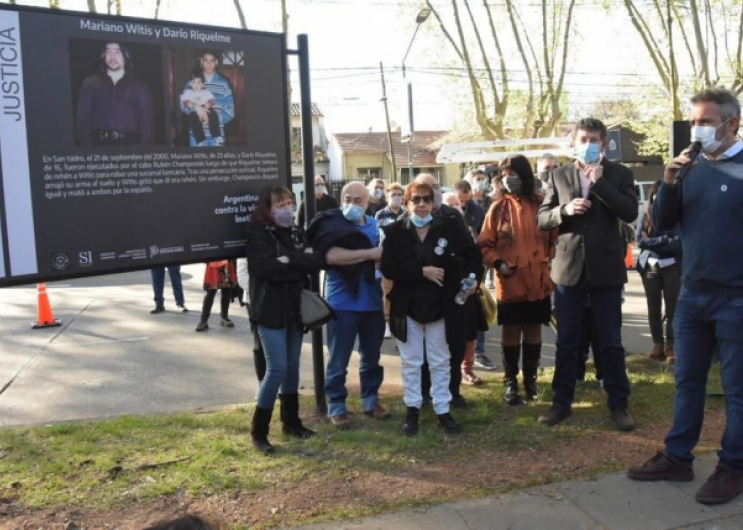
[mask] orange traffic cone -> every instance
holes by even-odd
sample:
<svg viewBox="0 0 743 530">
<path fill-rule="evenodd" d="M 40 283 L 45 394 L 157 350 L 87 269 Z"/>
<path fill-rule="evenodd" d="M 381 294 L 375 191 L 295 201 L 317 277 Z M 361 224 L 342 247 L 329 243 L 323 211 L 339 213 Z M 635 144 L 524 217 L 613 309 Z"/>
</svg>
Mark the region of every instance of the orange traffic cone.
<svg viewBox="0 0 743 530">
<path fill-rule="evenodd" d="M 37 283 L 38 299 L 38 320 L 32 324 L 32 329 L 36 329 L 57 326 L 61 326 L 62 324 L 60 320 L 54 318 L 46 289 L 45 283 Z"/>
<path fill-rule="evenodd" d="M 633 248 L 632 244 L 630 242 L 627 247 L 627 252 L 626 256 L 625 263 L 627 269 L 631 269 L 634 267 Z"/>
</svg>

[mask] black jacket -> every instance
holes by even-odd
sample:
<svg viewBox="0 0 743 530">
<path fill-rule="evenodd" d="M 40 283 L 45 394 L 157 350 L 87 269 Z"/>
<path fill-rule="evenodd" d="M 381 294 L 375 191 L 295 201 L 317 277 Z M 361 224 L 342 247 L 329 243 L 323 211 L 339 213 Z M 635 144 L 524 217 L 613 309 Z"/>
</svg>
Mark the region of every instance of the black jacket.
<svg viewBox="0 0 743 530">
<path fill-rule="evenodd" d="M 417 242 L 415 231 L 409 218 L 386 227 L 381 266 L 384 277 L 394 281 L 393 289 L 387 296 L 391 303 L 390 318 L 391 332 L 402 341 L 408 340 L 404 324 L 410 312 L 410 303 L 417 289 L 429 282 L 423 275 L 423 266 L 431 265 L 445 269 L 444 286 L 440 288 L 440 300 L 445 318 L 450 314 L 459 311 L 454 299 L 461 286 L 461 281 L 471 273 L 475 274 L 478 279 L 482 277 L 482 257 L 480 249 L 469 235 L 462 237 L 462 228 L 454 218 L 436 215 L 423 244 L 441 248 L 440 241 L 446 241 L 442 254 L 433 253 L 431 263 L 421 263 L 415 251 Z"/>
<path fill-rule="evenodd" d="M 479 236 L 483 226 L 485 218 L 485 211 L 478 205 L 471 200 L 469 200 L 463 209 L 463 216 L 468 227 L 474 230 L 475 236 Z"/>
<path fill-rule="evenodd" d="M 549 230 L 558 227 L 559 235 L 551 277 L 557 285 L 576 286 L 585 270 L 592 285 L 596 287 L 619 287 L 628 281 L 625 260 L 627 248 L 622 235 L 620 220 L 630 224 L 638 216 L 638 203 L 631 170 L 623 165 L 604 160 L 600 163 L 603 167 L 603 175 L 590 189 L 588 198 L 593 205 L 584 216 L 563 216 L 560 209 L 576 198 L 582 198 L 580 178 L 576 164 L 568 164 L 552 171 L 549 178 L 548 192 L 539 210 L 537 219 L 540 230 Z"/>
<path fill-rule="evenodd" d="M 324 258 L 329 250 L 334 247 L 338 247 L 350 250 L 371 249 L 373 244 L 366 235 L 359 230 L 358 226 L 346 219 L 340 209 L 334 209 L 318 214 L 312 221 L 308 227 L 306 233 L 307 240 L 312 248 Z M 340 274 L 348 291 L 355 295 L 358 291 L 359 282 L 361 278 L 370 283 L 375 282 L 375 267 L 373 262 L 369 261 L 360 264 L 334 267 Z"/>
<path fill-rule="evenodd" d="M 313 253 L 305 253 L 305 244 L 302 230 L 295 226 L 285 229 L 273 226 L 250 222 L 247 229 L 246 255 L 248 261 L 250 304 L 249 314 L 251 322 L 273 329 L 284 328 L 289 320 L 299 321 L 301 290 L 310 286 L 308 275 L 319 271 L 322 263 L 320 256 Z M 289 264 L 283 264 L 276 259 L 281 256 L 289 257 Z"/>
</svg>

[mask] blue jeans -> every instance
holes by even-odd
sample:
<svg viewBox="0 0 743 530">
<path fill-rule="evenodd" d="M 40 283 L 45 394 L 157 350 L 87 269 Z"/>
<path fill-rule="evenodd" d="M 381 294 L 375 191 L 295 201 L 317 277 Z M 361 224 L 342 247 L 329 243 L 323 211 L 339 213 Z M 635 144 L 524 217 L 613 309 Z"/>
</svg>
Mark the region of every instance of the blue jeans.
<svg viewBox="0 0 743 530">
<path fill-rule="evenodd" d="M 485 331 L 477 331 L 476 342 L 475 355 L 485 354 Z"/>
<path fill-rule="evenodd" d="M 157 307 L 164 307 L 164 293 L 165 271 L 165 267 L 160 267 L 151 269 L 152 284 L 154 292 L 154 300 Z M 176 304 L 179 306 L 184 306 L 184 297 L 180 270 L 180 266 L 167 267 Z"/>
<path fill-rule="evenodd" d="M 552 385 L 554 397 L 553 404 L 562 407 L 568 407 L 572 405 L 578 372 L 576 364 L 579 350 L 586 299 L 590 299 L 596 335 L 600 338 L 600 351 L 593 354 L 600 356 L 597 365 L 601 364 L 604 388 L 608 394 L 608 405 L 611 410 L 627 408 L 630 391 L 630 384 L 626 372 L 625 351 L 622 344 L 621 334 L 622 320 L 622 287 L 598 288 L 591 286 L 585 273 L 576 286 L 556 285 L 555 295 L 558 329 L 556 349 L 555 370 Z"/>
<path fill-rule="evenodd" d="M 357 336 L 359 341 L 361 398 L 364 411 L 371 411 L 378 402 L 378 392 L 384 377 L 383 367 L 379 365 L 381 346 L 383 342 L 386 322 L 382 311 L 361 312 L 351 311 L 336 311 L 337 318 L 330 321 L 327 326 L 327 331 L 329 354 L 326 377 L 325 392 L 328 399 L 328 416 L 331 417 L 347 413 L 345 402 L 348 395 L 346 384 L 347 369 Z"/>
<path fill-rule="evenodd" d="M 285 328 L 273 329 L 258 325 L 258 332 L 265 356 L 266 372 L 259 388 L 257 399 L 257 406 L 266 409 L 273 409 L 279 390 L 284 394 L 293 394 L 298 393 L 300 357 L 302 345 L 302 332 L 300 326 L 294 322 L 289 322 Z"/>
<path fill-rule="evenodd" d="M 670 460 L 677 463 L 692 464 L 694 457 L 691 452 L 698 443 L 704 417 L 707 377 L 713 357 L 718 353 L 721 364 L 721 375 L 726 401 L 726 429 L 721 442 L 722 449 L 718 454 L 721 464 L 736 472 L 743 472 L 743 299 L 725 299 L 695 292 L 683 287 L 677 303 L 674 321 L 675 349 L 675 378 L 674 423 L 665 440 L 665 453 Z"/>
</svg>

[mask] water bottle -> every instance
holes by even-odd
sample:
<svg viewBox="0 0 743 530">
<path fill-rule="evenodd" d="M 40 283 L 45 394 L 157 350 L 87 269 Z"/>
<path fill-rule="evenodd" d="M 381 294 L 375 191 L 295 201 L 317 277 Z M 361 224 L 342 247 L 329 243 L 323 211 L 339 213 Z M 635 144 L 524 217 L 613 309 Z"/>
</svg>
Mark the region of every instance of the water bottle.
<svg viewBox="0 0 743 530">
<path fill-rule="evenodd" d="M 455 302 L 459 305 L 465 304 L 467 297 L 467 291 L 473 288 L 477 284 L 476 275 L 472 272 L 467 279 L 462 280 L 461 287 L 455 298 Z"/>
</svg>

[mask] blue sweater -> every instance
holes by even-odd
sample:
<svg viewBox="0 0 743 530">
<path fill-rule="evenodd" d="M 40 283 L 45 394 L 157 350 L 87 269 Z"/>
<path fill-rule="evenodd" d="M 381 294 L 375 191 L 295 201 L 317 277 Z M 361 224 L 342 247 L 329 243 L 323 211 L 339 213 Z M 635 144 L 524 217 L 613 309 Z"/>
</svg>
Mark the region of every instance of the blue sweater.
<svg viewBox="0 0 743 530">
<path fill-rule="evenodd" d="M 653 206 L 653 216 L 659 231 L 672 230 L 678 224 L 682 233 L 684 258 L 682 265 L 684 287 L 692 290 L 724 298 L 743 298 L 743 171 L 743 150 L 733 157 L 715 162 L 700 156 L 697 164 L 688 174 L 679 186 L 674 187 L 664 183 L 659 190 Z"/>
</svg>

